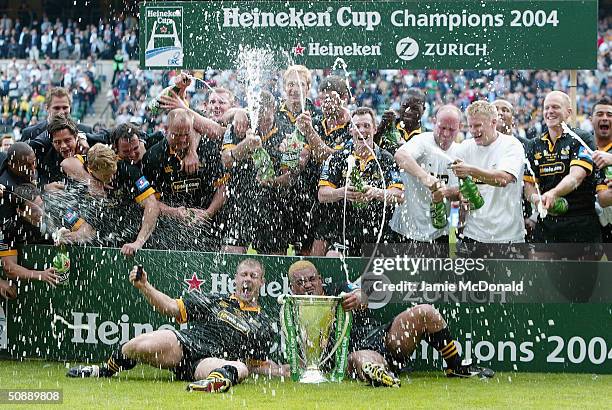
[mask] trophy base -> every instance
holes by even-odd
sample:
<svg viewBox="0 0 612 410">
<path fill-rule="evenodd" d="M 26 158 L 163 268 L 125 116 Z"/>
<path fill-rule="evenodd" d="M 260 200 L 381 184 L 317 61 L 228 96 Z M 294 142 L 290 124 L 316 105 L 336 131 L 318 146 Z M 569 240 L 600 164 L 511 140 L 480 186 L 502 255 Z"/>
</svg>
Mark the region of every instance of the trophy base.
<svg viewBox="0 0 612 410">
<path fill-rule="evenodd" d="M 317 369 L 310 369 L 305 371 L 302 375 L 299 380 L 300 383 L 314 384 L 325 383 L 330 381 L 324 376 L 322 372 Z"/>
</svg>

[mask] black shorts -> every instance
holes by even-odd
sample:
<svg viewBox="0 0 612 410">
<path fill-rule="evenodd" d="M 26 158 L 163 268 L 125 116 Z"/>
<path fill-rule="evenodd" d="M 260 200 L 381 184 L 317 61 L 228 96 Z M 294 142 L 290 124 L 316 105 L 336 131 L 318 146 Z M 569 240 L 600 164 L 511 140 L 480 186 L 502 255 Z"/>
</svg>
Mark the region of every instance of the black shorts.
<svg viewBox="0 0 612 410">
<path fill-rule="evenodd" d="M 196 368 L 203 359 L 216 356 L 214 354 L 204 347 L 210 345 L 200 338 L 196 337 L 189 331 L 177 330 L 173 330 L 182 349 L 183 355 L 179 364 L 174 368 L 172 370 L 178 380 L 187 381 L 193 381 Z"/>
<path fill-rule="evenodd" d="M 268 254 L 286 251 L 290 231 L 284 222 L 283 216 L 285 212 L 283 203 L 276 196 L 275 200 L 267 198 L 258 198 L 258 207 L 235 204 L 225 209 L 225 225 L 222 242 L 223 245 L 247 247 L 251 245 L 261 254 Z"/>
<path fill-rule="evenodd" d="M 400 358 L 392 353 L 386 346 L 386 340 L 387 334 L 392 324 L 392 321 L 374 328 L 367 334 L 365 338 L 356 342 L 352 347 L 352 351 L 367 350 L 372 350 L 382 355 L 390 369 L 397 374 L 410 365 L 411 359 L 409 358 Z"/>
<path fill-rule="evenodd" d="M 592 215 L 564 216 L 548 216 L 542 220 L 538 220 L 534 230 L 534 243 L 601 243 L 601 226 L 594 211 Z"/>
</svg>

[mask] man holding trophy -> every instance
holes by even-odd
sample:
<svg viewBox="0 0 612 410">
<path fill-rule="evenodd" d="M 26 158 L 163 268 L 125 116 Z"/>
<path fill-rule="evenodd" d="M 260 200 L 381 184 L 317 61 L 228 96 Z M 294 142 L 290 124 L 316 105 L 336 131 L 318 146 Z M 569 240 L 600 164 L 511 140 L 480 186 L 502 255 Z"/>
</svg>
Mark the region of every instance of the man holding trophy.
<svg viewBox="0 0 612 410">
<path fill-rule="evenodd" d="M 439 352 L 447 364 L 446 376 L 465 378 L 476 376 L 491 378 L 495 373 L 490 369 L 470 364 L 463 364 L 457 348 L 445 321 L 439 312 L 432 305 L 418 305 L 410 308 L 399 314 L 389 323 L 383 324 L 374 318 L 363 299 L 359 287 L 353 284 L 329 285 L 324 290 L 322 278 L 312 262 L 302 260 L 291 265 L 288 273 L 291 291 L 295 295 L 323 296 L 327 294 L 332 295 L 340 295 L 342 309 L 353 313 L 352 329 L 350 329 L 350 342 L 346 350 L 348 354 L 347 369 L 351 375 L 376 386 L 399 387 L 401 382 L 390 370 L 398 372 L 407 366 L 411 356 L 422 339 Z M 303 337 L 301 341 L 307 348 L 301 347 L 306 356 L 318 340 L 312 341 L 319 334 L 329 334 L 329 330 L 320 327 L 314 331 L 310 329 L 299 329 L 301 334 L 307 333 L 308 341 Z M 287 334 L 287 317 L 280 317 L 285 331 Z M 336 352 L 336 360 L 342 360 L 342 349 L 340 353 Z M 339 327 L 336 323 L 336 335 L 343 336 Z M 299 325 L 305 321 L 298 317 L 293 319 Z M 339 367 L 337 362 L 333 378 L 338 379 L 337 372 Z M 331 326 L 331 321 L 326 322 L 322 320 L 318 323 Z M 324 344 L 319 352 L 326 350 Z"/>
</svg>

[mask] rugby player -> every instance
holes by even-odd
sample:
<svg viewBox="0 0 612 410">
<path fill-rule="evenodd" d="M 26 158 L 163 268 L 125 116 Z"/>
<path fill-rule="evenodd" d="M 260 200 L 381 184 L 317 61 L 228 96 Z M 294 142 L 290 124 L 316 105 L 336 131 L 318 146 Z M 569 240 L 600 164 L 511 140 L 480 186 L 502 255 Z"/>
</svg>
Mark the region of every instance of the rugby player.
<svg viewBox="0 0 612 410">
<path fill-rule="evenodd" d="M 597 190 L 598 203 L 601 209 L 599 214 L 599 218 L 601 225 L 603 243 L 612 243 L 612 191 L 606 182 L 605 168 L 612 165 L 612 98 L 606 96 L 599 100 L 593 107 L 591 121 L 593 125 L 596 143 L 598 150 L 593 153 L 593 160 L 598 169 Z"/>
<path fill-rule="evenodd" d="M 601 229 L 595 210 L 595 175 L 592 155 L 588 152 L 596 147 L 591 135 L 579 129 L 574 130 L 590 148 L 584 146 L 563 129 L 562 123 L 568 121 L 572 111 L 569 96 L 561 91 L 552 91 L 545 96 L 543 112 L 547 130 L 540 138 L 532 140 L 526 154 L 535 175 L 526 172 L 524 176 L 525 186 L 525 197 L 536 206 L 541 201 L 543 208 L 550 209 L 559 197 L 565 198 L 568 204 L 567 212 L 561 215 L 549 215 L 543 219 L 539 218 L 534 231 L 534 238 L 536 243 L 601 243 Z M 585 247 L 576 247 L 577 256 L 581 257 Z M 542 196 L 540 198 L 534 186 L 537 182 Z M 567 257 L 567 254 L 557 256 Z"/>
<path fill-rule="evenodd" d="M 88 157 L 78 155 L 62 161 L 61 166 L 68 179 L 67 187 L 83 185 L 87 187 L 89 196 L 101 198 L 95 205 L 88 206 L 89 217 L 84 218 L 86 222 L 90 223 L 109 244 L 117 244 L 129 240 L 133 242 L 123 244 L 121 252 L 127 256 L 133 256 L 146 242 L 155 228 L 160 211 L 154 190 L 138 168 L 123 160 L 118 161 L 115 153 L 108 145 L 96 144 L 88 152 Z M 95 216 L 96 210 L 101 214 L 107 215 L 106 219 L 100 220 L 99 216 Z M 118 221 L 123 221 L 121 225 L 107 223 L 114 218 Z M 136 204 L 143 208 L 141 214 Z"/>
<path fill-rule="evenodd" d="M 345 310 L 353 312 L 353 322 L 351 331 L 348 364 L 348 372 L 375 386 L 400 387 L 400 381 L 389 369 L 398 372 L 408 365 L 410 357 L 422 339 L 439 352 L 447 364 L 446 375 L 450 377 L 466 378 L 476 376 L 489 378 L 495 375 L 491 369 L 470 364 L 463 364 L 455 343 L 445 321 L 439 312 L 431 305 L 418 305 L 408 309 L 398 315 L 389 323 L 381 324 L 373 317 L 362 299 L 362 292 L 353 285 L 346 284 L 339 286 L 332 284 L 323 290 L 323 281 L 314 264 L 309 261 L 302 260 L 291 265 L 288 274 L 292 294 L 326 295 L 339 295 L 344 292 L 342 305 Z"/>
<path fill-rule="evenodd" d="M 384 213 L 390 216 L 393 212 L 394 205 L 403 203 L 403 187 L 396 164 L 391 154 L 374 145 L 373 136 L 376 129 L 375 113 L 369 108 L 362 107 L 356 109 L 352 114 L 350 131 L 353 138 L 346 143 L 342 150 L 337 151 L 328 158 L 322 168 L 319 184 L 318 198 L 320 203 L 329 206 L 331 218 L 321 220 L 317 231 L 332 244 L 336 243 L 348 247 L 350 256 L 359 256 L 362 244 L 375 243 L 380 229 L 384 229 L 381 240 L 388 240 L 392 230 L 387 226 L 381 228 L 380 223 Z M 358 191 L 347 177 L 349 157 L 355 161 L 355 167 L 359 167 L 364 186 L 364 192 Z M 358 209 L 350 204 L 346 206 L 346 230 L 343 232 L 343 200 L 368 204 Z M 335 252 L 330 250 L 327 255 L 332 256 Z"/>
<path fill-rule="evenodd" d="M 179 380 L 199 380 L 188 384 L 188 391 L 225 392 L 248 376 L 248 365 L 258 366 L 267 359 L 273 336 L 270 318 L 262 312 L 258 302 L 259 292 L 265 281 L 265 271 L 261 263 L 253 259 L 245 259 L 238 265 L 235 276 L 236 290 L 230 297 L 210 294 L 189 293 L 178 299 L 173 299 L 155 288 L 148 280 L 147 272 L 135 266 L 130 273 L 129 279 L 156 310 L 180 323 L 189 323 L 191 327 L 181 330 L 163 329 L 139 335 L 116 349 L 106 363 L 99 365 L 73 367 L 66 374 L 70 377 L 110 377 L 122 370 L 132 369 L 138 362 L 161 368 L 173 370 Z"/>
</svg>

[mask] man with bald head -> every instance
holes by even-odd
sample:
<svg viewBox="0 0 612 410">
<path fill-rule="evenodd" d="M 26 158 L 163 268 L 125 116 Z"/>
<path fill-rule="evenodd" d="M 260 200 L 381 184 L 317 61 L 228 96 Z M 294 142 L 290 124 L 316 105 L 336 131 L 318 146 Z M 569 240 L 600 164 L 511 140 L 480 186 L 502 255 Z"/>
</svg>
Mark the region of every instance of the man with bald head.
<svg viewBox="0 0 612 410">
<path fill-rule="evenodd" d="M 197 171 L 193 174 L 187 174 L 181 164 L 183 159 L 191 149 L 194 117 L 186 110 L 178 108 L 169 112 L 168 117 L 167 132 L 165 138 L 147 151 L 142 161 L 143 165 L 143 173 L 147 179 L 153 182 L 157 191 L 161 194 L 160 201 L 161 214 L 188 225 L 198 225 L 202 227 L 202 234 L 212 241 L 211 246 L 216 248 L 215 241 L 218 237 L 216 226 L 216 215 L 225 202 L 225 180 L 219 150 L 215 141 L 205 138 L 200 139 L 197 149 L 197 155 L 200 161 Z"/>
<path fill-rule="evenodd" d="M 550 210 L 557 199 L 563 197 L 568 201 L 568 211 L 560 215 L 551 215 L 538 219 L 534 232 L 534 241 L 544 243 L 592 243 L 601 241 L 599 224 L 595 211 L 595 180 L 593 159 L 588 149 L 564 130 L 562 125 L 569 119 L 572 112 L 568 95 L 559 91 L 552 91 L 545 97 L 543 110 L 547 131 L 539 138 L 534 139 L 529 145 L 526 155 L 535 175 L 525 171 L 525 197 L 537 207 L 540 202 L 544 209 Z M 591 135 L 579 129 L 574 130 L 591 149 L 595 149 Z M 539 186 L 540 198 L 535 187 L 536 182 Z"/>
<path fill-rule="evenodd" d="M 524 147 L 528 140 L 518 135 L 515 129 L 514 114 L 514 108 L 512 104 L 508 101 L 504 99 L 498 99 L 494 101 L 493 100 L 492 105 L 496 108 L 498 115 L 497 131 L 503 134 L 507 135 L 511 135 L 518 139 L 522 143 Z"/>
<path fill-rule="evenodd" d="M 395 159 L 400 169 L 405 191 L 405 197 L 413 199 L 397 207 L 390 223 L 391 228 L 405 239 L 412 242 L 431 242 L 448 244 L 448 223 L 445 227 L 438 229 L 433 226 L 430 214 L 430 206 L 432 201 L 439 202 L 446 199 L 447 211 L 451 200 L 458 200 L 458 179 L 450 172 L 448 167 L 454 158 L 454 152 L 456 148 L 455 138 L 461 129 L 462 113 L 458 108 L 452 105 L 443 105 L 437 111 L 434 118 L 434 131 L 421 134 L 418 138 L 412 138 L 398 149 L 395 155 Z"/>
<path fill-rule="evenodd" d="M 291 290 L 294 295 L 341 296 L 343 310 L 353 312 L 353 322 L 350 335 L 348 362 L 348 373 L 375 386 L 400 387 L 400 380 L 389 370 L 394 370 L 396 374 L 408 364 L 413 353 L 423 339 L 438 351 L 447 364 L 446 375 L 450 377 L 468 378 L 473 376 L 493 377 L 494 372 L 488 368 L 462 363 L 461 356 L 445 321 L 441 314 L 432 305 L 424 304 L 411 307 L 398 314 L 389 322 L 384 324 L 377 320 L 368 308 L 365 293 L 360 290 L 360 280 L 352 284 L 346 283 L 332 283 L 323 288 L 323 280 L 314 264 L 310 261 L 300 260 L 289 266 L 288 275 Z"/>
</svg>

